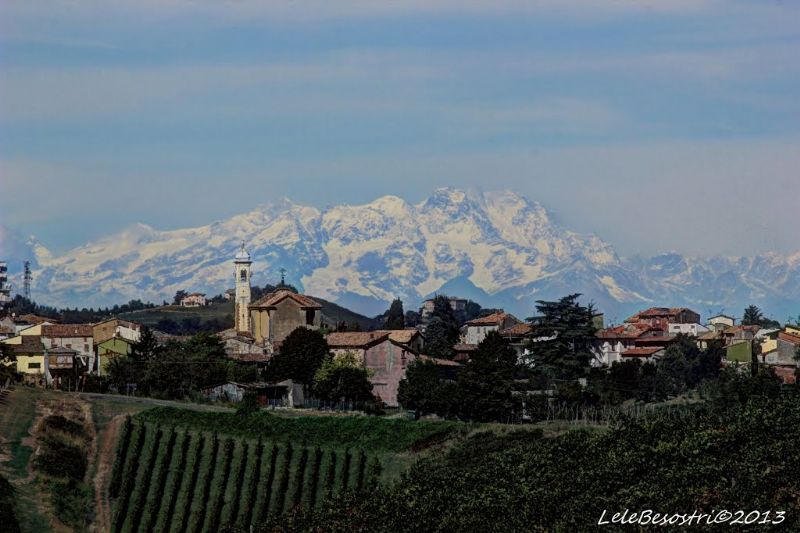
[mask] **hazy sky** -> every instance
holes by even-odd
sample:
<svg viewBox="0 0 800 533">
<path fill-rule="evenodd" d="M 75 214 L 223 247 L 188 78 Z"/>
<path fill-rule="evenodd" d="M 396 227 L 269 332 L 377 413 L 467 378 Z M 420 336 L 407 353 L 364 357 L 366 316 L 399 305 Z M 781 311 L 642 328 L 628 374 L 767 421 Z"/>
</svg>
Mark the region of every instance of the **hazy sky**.
<svg viewBox="0 0 800 533">
<path fill-rule="evenodd" d="M 797 251 L 800 205 L 800 1 L 649 0 L 443 0 L 376 1 L 336 0 L 187 1 L 179 0 L 1 0 L 0 5 L 0 224 L 37 237 L 56 252 L 139 221 L 164 229 L 209 223 L 284 196 L 311 206 L 365 202 L 384 194 L 396 194 L 416 203 L 438 186 L 514 189 L 543 203 L 567 228 L 596 232 L 626 255 L 672 250 L 692 254 L 742 254 Z"/>
</svg>

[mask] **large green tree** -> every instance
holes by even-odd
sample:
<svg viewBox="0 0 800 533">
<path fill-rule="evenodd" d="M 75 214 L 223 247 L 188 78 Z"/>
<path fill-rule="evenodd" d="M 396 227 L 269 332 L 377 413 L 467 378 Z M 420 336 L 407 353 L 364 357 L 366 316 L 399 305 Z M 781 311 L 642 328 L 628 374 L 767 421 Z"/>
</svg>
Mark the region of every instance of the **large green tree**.
<svg viewBox="0 0 800 533">
<path fill-rule="evenodd" d="M 345 401 L 365 402 L 373 399 L 372 385 L 369 379 L 369 372 L 353 353 L 346 353 L 335 357 L 331 355 L 326 356 L 321 366 L 316 372 L 314 378 L 314 393 L 319 399 L 338 402 Z"/>
<path fill-rule="evenodd" d="M 538 315 L 529 319 L 535 323 L 537 338 L 530 340 L 527 346 L 530 354 L 529 358 L 534 371 L 546 375 L 552 379 L 571 380 L 587 376 L 594 356 L 592 349 L 595 342 L 596 327 L 593 320 L 594 310 L 593 305 L 583 306 L 577 301 L 581 294 L 573 294 L 556 301 L 537 301 L 536 308 Z"/>
<path fill-rule="evenodd" d="M 516 352 L 497 331 L 489 332 L 460 372 L 457 381 L 461 416 L 467 419 L 484 422 L 495 421 L 511 421 L 517 413 L 518 403 L 512 395 L 515 375 L 518 367 L 518 357 Z"/>
<path fill-rule="evenodd" d="M 438 393 L 440 386 L 440 379 L 436 364 L 430 360 L 416 359 L 407 367 L 405 377 L 400 381 L 398 389 L 398 401 L 404 408 L 414 410 L 417 416 L 438 412 Z"/>
<path fill-rule="evenodd" d="M 458 329 L 453 330 L 446 322 L 437 317 L 433 317 L 428 323 L 424 331 L 425 339 L 425 350 L 429 355 L 440 358 L 452 359 L 454 355 L 453 346 L 458 343 L 459 337 Z"/>
<path fill-rule="evenodd" d="M 317 371 L 330 351 L 327 343 L 321 332 L 303 327 L 298 327 L 288 335 L 281 345 L 279 353 L 273 356 L 266 369 L 266 376 L 269 380 L 276 381 L 291 379 L 300 383 L 311 385 Z"/>
</svg>

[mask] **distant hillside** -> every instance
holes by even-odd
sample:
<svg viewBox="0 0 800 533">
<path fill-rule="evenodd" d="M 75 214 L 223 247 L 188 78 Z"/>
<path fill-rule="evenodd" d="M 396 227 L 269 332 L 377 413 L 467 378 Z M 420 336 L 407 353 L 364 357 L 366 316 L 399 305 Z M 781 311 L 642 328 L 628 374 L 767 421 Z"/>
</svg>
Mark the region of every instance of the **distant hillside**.
<svg viewBox="0 0 800 533">
<path fill-rule="evenodd" d="M 120 314 L 120 318 L 129 320 L 158 329 L 159 322 L 165 321 L 171 321 L 181 325 L 187 320 L 191 325 L 190 329 L 203 329 L 220 330 L 233 325 L 234 304 L 231 300 L 221 303 L 216 303 L 203 307 L 184 307 L 171 305 Z M 342 322 L 349 324 L 358 323 L 362 330 L 372 330 L 381 328 L 380 322 L 318 297 L 310 296 L 322 305 L 323 322 L 332 325 Z"/>
<path fill-rule="evenodd" d="M 310 296 L 322 305 L 323 322 L 334 325 L 343 322 L 348 324 L 357 323 L 363 331 L 369 331 L 382 328 L 383 324 L 378 320 L 362 315 L 342 306 L 315 296 Z"/>
</svg>

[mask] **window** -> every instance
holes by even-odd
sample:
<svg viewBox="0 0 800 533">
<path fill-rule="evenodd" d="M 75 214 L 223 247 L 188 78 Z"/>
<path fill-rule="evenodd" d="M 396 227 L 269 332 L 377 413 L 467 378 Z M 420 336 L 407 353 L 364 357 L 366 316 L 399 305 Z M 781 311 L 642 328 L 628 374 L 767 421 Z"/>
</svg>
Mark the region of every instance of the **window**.
<svg viewBox="0 0 800 533">
<path fill-rule="evenodd" d="M 41 367 L 41 363 L 37 362 L 29 362 L 28 365 L 28 369 L 40 369 Z"/>
<path fill-rule="evenodd" d="M 70 349 L 72 348 L 72 344 L 71 343 L 67 343 L 65 346 L 65 347 Z"/>
<path fill-rule="evenodd" d="M 306 312 L 306 325 L 313 325 L 314 323 L 315 310 L 311 309 L 307 309 Z"/>
<path fill-rule="evenodd" d="M 240 272 L 240 280 L 242 281 L 246 281 L 247 279 L 247 273 L 246 269 L 242 269 Z"/>
</svg>

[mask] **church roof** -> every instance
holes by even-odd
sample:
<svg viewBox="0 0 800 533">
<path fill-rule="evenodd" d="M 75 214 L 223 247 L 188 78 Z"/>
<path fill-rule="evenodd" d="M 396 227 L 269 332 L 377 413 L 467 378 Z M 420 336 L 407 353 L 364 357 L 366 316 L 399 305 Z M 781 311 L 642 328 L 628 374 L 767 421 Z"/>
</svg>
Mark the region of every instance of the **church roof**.
<svg viewBox="0 0 800 533">
<path fill-rule="evenodd" d="M 305 295 L 299 294 L 287 289 L 279 289 L 264 296 L 260 299 L 249 306 L 251 308 L 272 308 L 285 299 L 290 298 L 300 305 L 301 308 L 306 308 L 321 309 L 322 305 Z"/>
</svg>

